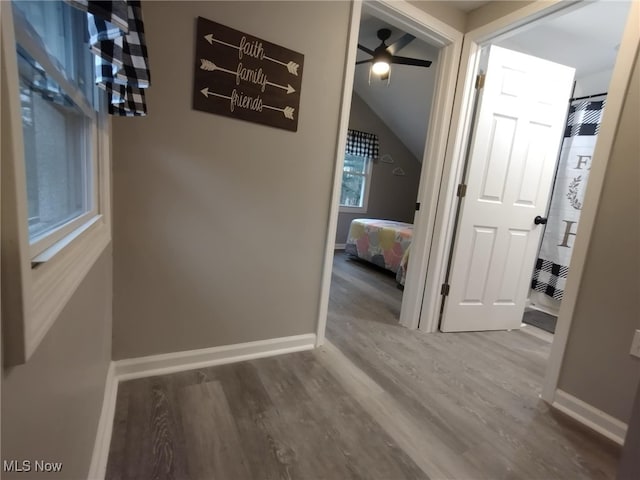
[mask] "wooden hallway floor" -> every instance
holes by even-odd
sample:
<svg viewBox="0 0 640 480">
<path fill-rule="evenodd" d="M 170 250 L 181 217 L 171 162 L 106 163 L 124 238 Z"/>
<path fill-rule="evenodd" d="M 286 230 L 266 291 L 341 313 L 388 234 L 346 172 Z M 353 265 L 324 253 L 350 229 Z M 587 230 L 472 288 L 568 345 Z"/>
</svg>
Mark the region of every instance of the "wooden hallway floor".
<svg viewBox="0 0 640 480">
<path fill-rule="evenodd" d="M 326 347 L 311 351 L 124 382 L 120 384 L 106 479 L 410 479 L 433 478 L 477 479 L 538 479 L 615 478 L 618 448 L 550 409 L 538 396 L 550 343 L 521 331 L 453 334 L 424 334 L 404 329 L 397 324 L 402 294 L 391 276 L 337 253 L 335 257 Z"/>
<path fill-rule="evenodd" d="M 427 334 L 408 330 L 398 325 L 402 294 L 395 286 L 393 276 L 347 256 L 341 252 L 335 253 L 327 338 L 344 357 L 390 397 L 394 408 L 406 415 L 404 424 L 412 438 L 411 446 L 405 449 L 416 462 L 434 478 L 510 478 L 537 479 L 614 478 L 619 454 L 618 447 L 586 430 L 579 424 L 550 408 L 539 396 L 550 350 L 550 335 L 532 335 L 523 331 L 511 331 Z M 397 440 L 405 432 L 387 429 Z"/>
</svg>

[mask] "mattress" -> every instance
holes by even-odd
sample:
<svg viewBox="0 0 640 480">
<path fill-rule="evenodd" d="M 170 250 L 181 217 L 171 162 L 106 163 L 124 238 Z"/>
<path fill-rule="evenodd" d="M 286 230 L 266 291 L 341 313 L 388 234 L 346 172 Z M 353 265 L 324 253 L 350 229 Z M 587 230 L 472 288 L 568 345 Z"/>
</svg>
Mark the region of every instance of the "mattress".
<svg viewBox="0 0 640 480">
<path fill-rule="evenodd" d="M 346 253 L 368 261 L 378 266 L 386 269 L 396 274 L 397 281 L 403 286 L 406 273 L 406 266 L 408 262 L 408 255 L 413 233 L 413 224 L 389 220 L 371 219 L 360 218 L 362 219 L 354 219 L 351 223 L 345 249 Z"/>
</svg>

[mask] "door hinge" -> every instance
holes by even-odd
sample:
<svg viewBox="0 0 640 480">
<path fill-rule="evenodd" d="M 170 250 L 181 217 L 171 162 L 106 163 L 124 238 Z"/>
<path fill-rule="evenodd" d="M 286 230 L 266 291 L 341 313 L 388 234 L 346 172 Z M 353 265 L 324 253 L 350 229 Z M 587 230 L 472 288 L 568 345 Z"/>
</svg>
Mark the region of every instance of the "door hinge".
<svg viewBox="0 0 640 480">
<path fill-rule="evenodd" d="M 448 283 L 444 283 L 441 287 L 441 295 L 446 296 L 450 295 L 449 294 L 450 286 Z"/>
<path fill-rule="evenodd" d="M 478 74 L 476 78 L 475 89 L 478 90 L 482 89 L 484 87 L 485 79 L 486 74 L 482 73 L 484 74 Z"/>
<path fill-rule="evenodd" d="M 466 196 L 467 186 L 466 184 L 459 184 L 457 190 L 457 196 L 461 198 Z"/>
<path fill-rule="evenodd" d="M 415 206 L 415 210 L 418 211 L 420 210 L 420 202 L 416 202 Z"/>
</svg>

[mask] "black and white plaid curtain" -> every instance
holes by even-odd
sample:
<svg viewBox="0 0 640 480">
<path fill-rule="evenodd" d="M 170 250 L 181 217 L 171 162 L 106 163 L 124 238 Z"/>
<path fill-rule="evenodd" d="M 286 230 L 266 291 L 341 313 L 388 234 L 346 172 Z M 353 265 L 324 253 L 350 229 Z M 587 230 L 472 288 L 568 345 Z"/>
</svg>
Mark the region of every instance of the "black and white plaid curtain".
<svg viewBox="0 0 640 480">
<path fill-rule="evenodd" d="M 370 159 L 374 159 L 378 157 L 379 151 L 379 144 L 377 135 L 370 133 L 349 129 L 347 136 L 346 154 L 351 155 L 356 155 L 366 157 Z"/>
<path fill-rule="evenodd" d="M 556 300 L 562 300 L 564 293 L 574 241 L 578 227 L 584 194 L 591 166 L 592 157 L 600 127 L 602 115 L 606 100 L 597 101 L 575 101 L 570 107 L 548 217 L 531 285 L 532 289 L 543 293 Z"/>
<path fill-rule="evenodd" d="M 96 83 L 108 93 L 109 113 L 113 115 L 126 116 L 146 116 L 147 110 L 144 90 L 150 86 L 150 76 L 140 0 L 89 1 L 85 0 L 67 0 L 71 5 L 86 11 L 88 16 L 89 40 L 91 51 L 95 54 Z"/>
<path fill-rule="evenodd" d="M 568 138 L 574 136 L 589 136 L 598 135 L 603 111 L 606 100 L 604 99 L 599 101 L 584 101 L 576 102 L 570 106 L 567 124 L 565 130 L 564 138 Z"/>
</svg>

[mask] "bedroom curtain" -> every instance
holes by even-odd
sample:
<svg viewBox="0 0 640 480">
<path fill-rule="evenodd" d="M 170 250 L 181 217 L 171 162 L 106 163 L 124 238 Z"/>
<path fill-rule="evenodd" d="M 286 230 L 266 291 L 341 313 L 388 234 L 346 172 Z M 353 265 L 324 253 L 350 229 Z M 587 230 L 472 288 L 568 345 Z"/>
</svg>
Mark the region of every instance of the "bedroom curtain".
<svg viewBox="0 0 640 480">
<path fill-rule="evenodd" d="M 145 39 L 141 2 L 136 0 L 91 1 L 85 0 L 66 0 L 71 5 L 87 12 L 90 48 L 95 57 L 96 84 L 108 93 L 109 114 L 121 116 L 143 116 L 147 114 L 146 100 L 144 90 L 150 86 L 150 75 L 148 63 L 148 54 Z"/>
<path fill-rule="evenodd" d="M 377 159 L 379 152 L 379 144 L 377 135 L 370 133 L 348 129 L 347 140 L 345 155 L 355 155 L 365 157 L 369 159 Z"/>
<path fill-rule="evenodd" d="M 601 121 L 602 112 L 605 105 L 605 95 L 601 95 L 602 100 L 594 101 L 575 101 L 571 103 L 566 127 L 546 226 L 532 281 L 531 288 L 557 300 L 562 300 L 581 209 L 591 164 L 592 157 Z"/>
</svg>

